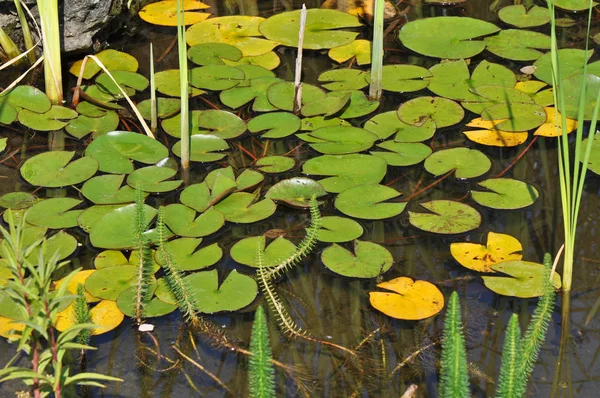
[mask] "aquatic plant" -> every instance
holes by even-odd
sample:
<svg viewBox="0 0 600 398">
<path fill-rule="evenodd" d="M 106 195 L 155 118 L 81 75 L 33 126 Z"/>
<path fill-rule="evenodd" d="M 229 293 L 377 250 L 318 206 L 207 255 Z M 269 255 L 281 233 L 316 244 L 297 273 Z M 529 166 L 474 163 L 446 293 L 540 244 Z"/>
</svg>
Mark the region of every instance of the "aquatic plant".
<svg viewBox="0 0 600 398">
<path fill-rule="evenodd" d="M 150 109 L 151 113 L 150 117 L 151 121 L 150 127 L 153 133 L 155 133 L 158 127 L 158 123 L 156 91 L 156 87 L 154 67 L 154 60 L 153 45 L 154 44 L 150 43 L 150 51 L 149 55 L 150 63 Z"/>
<path fill-rule="evenodd" d="M 382 71 L 383 65 L 383 51 L 384 29 L 384 20 L 385 0 L 375 0 L 374 7 L 374 21 L 373 32 L 372 53 L 371 62 L 372 66 L 371 71 L 369 91 L 369 99 L 373 101 L 380 101 L 382 94 L 382 85 L 383 75 Z"/>
<path fill-rule="evenodd" d="M 24 42 L 27 53 L 28 60 L 31 65 L 35 64 L 36 59 L 36 55 L 34 49 L 35 45 L 32 38 L 31 32 L 28 25 L 25 13 L 21 4 L 21 0 L 14 0 L 15 6 L 21 27 Z"/>
<path fill-rule="evenodd" d="M 59 18 L 58 0 L 37 0 L 38 11 L 40 16 L 44 57 L 44 71 L 46 94 L 53 104 L 61 104 L 63 100 L 63 93 L 62 72 L 60 38 L 61 36 Z"/>
<path fill-rule="evenodd" d="M 439 396 L 451 398 L 462 397 L 466 397 L 470 395 L 469 386 L 469 380 L 466 353 L 465 339 L 462 330 L 462 325 L 459 299 L 457 293 L 453 292 L 448 303 L 443 336 Z"/>
<path fill-rule="evenodd" d="M 85 295 L 85 289 L 83 284 L 78 284 L 77 289 L 77 295 L 75 299 L 74 305 L 74 309 L 75 317 L 76 324 L 93 324 L 91 316 Z M 88 345 L 91 335 L 91 330 L 87 329 L 83 329 L 77 336 L 77 343 L 84 345 Z"/>
<path fill-rule="evenodd" d="M 248 385 L 249 384 L 250 397 L 255 398 L 266 398 L 275 397 L 275 389 L 274 370 L 271 362 L 272 358 L 267 322 L 265 313 L 262 306 L 259 306 L 256 312 L 252 329 L 250 345 L 250 350 L 252 354 L 249 359 Z"/>
<path fill-rule="evenodd" d="M 180 155 L 182 172 L 186 175 L 190 165 L 190 140 L 189 117 L 189 97 L 187 53 L 186 34 L 186 27 L 184 21 L 184 15 L 182 5 L 182 0 L 177 0 L 177 42 L 179 65 L 179 77 L 181 109 L 180 114 L 180 135 L 181 139 L 180 144 Z"/>
<path fill-rule="evenodd" d="M 8 36 L 4 30 L 0 26 L 0 50 L 2 50 L 8 60 L 12 59 L 18 56 L 20 52 L 17 46 L 12 39 Z"/>
<path fill-rule="evenodd" d="M 144 194 L 141 188 L 141 184 L 139 182 L 136 186 L 135 217 L 135 248 L 139 255 L 139 264 L 136 284 L 135 307 L 136 320 L 138 324 L 142 323 L 144 305 L 151 300 L 153 292 L 151 288 L 152 284 L 152 279 L 154 272 L 152 254 L 150 247 L 150 243 L 148 239 L 144 234 L 146 231 L 146 218 L 144 208 Z"/>
</svg>

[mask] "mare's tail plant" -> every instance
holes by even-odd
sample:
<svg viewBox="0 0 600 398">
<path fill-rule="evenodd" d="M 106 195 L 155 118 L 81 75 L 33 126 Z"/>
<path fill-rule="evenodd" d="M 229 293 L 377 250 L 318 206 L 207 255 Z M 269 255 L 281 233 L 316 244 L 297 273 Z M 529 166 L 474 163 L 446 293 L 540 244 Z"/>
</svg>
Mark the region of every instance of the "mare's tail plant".
<svg viewBox="0 0 600 398">
<path fill-rule="evenodd" d="M 470 396 L 469 387 L 469 380 L 466 353 L 466 347 L 463 333 L 459 300 L 457 292 L 453 292 L 450 298 L 447 309 L 443 335 L 441 369 L 441 380 L 439 397 L 448 398 L 460 398 Z"/>
<path fill-rule="evenodd" d="M 139 264 L 136 288 L 136 300 L 135 304 L 136 314 L 136 320 L 138 324 L 142 324 L 143 312 L 143 308 L 151 299 L 153 293 L 150 287 L 152 286 L 153 266 L 152 255 L 148 238 L 144 234 L 147 225 L 144 206 L 144 193 L 139 182 L 136 186 L 135 219 L 135 250 L 137 250 L 139 255 Z"/>
<path fill-rule="evenodd" d="M 77 289 L 77 295 L 75 299 L 74 307 L 75 319 L 77 324 L 91 324 L 92 322 L 91 316 L 88 305 L 85 295 L 85 289 L 83 284 L 78 284 Z M 91 330 L 87 329 L 83 329 L 77 336 L 77 343 L 84 345 L 88 345 L 91 335 Z"/>
<path fill-rule="evenodd" d="M 272 364 L 272 353 L 269 338 L 268 327 L 265 313 L 261 305 L 256 311 L 251 335 L 250 350 L 252 354 L 249 359 L 249 389 L 251 398 L 275 398 L 275 393 L 274 370 Z"/>
<path fill-rule="evenodd" d="M 166 245 L 164 217 L 164 208 L 161 206 L 158 211 L 157 227 L 158 235 L 158 250 L 163 261 L 162 267 L 165 271 L 165 279 L 167 287 L 176 301 L 180 310 L 186 319 L 188 321 L 194 325 L 198 325 L 199 321 L 196 311 L 197 306 L 195 297 L 192 294 L 183 274 L 178 268 L 173 258 Z"/>
<path fill-rule="evenodd" d="M 504 344 L 502 350 L 502 355 L 500 373 L 495 397 L 516 397 L 516 386 L 518 377 L 519 365 L 522 357 L 521 336 L 521 332 L 518 321 L 518 314 L 513 314 L 510 319 L 505 335 Z"/>
</svg>

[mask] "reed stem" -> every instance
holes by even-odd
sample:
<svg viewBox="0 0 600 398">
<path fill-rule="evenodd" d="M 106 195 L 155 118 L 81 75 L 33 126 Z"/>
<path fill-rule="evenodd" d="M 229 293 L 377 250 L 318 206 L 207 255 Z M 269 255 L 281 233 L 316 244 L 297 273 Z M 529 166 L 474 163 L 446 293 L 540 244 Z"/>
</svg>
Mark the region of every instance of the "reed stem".
<svg viewBox="0 0 600 398">
<path fill-rule="evenodd" d="M 375 0 L 374 11 L 374 22 L 373 35 L 371 65 L 372 63 L 369 93 L 369 97 L 371 101 L 380 101 L 382 94 L 382 78 L 383 56 L 384 23 L 384 16 L 385 0 Z"/>
<path fill-rule="evenodd" d="M 58 0 L 37 0 L 38 10 L 40 16 L 44 57 L 44 71 L 46 94 L 53 104 L 59 104 L 63 102 L 62 74 L 61 59 L 60 28 L 58 10 Z"/>
<path fill-rule="evenodd" d="M 177 29 L 179 66 L 180 86 L 181 112 L 180 137 L 181 135 L 181 165 L 183 173 L 187 175 L 190 165 L 190 145 L 189 122 L 189 100 L 188 73 L 187 54 L 186 35 L 183 10 L 181 0 L 177 0 L 177 8 L 178 22 Z"/>
</svg>

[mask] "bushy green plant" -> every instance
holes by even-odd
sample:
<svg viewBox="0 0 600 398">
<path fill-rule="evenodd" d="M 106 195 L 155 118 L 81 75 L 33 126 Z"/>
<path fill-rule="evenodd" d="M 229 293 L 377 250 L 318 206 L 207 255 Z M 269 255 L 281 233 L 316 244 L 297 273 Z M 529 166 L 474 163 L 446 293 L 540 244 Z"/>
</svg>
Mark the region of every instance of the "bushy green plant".
<svg viewBox="0 0 600 398">
<path fill-rule="evenodd" d="M 152 277 L 154 273 L 153 266 L 152 253 L 150 247 L 150 243 L 148 239 L 144 234 L 146 230 L 146 220 L 144 208 L 144 194 L 139 183 L 136 186 L 135 219 L 135 223 L 136 249 L 139 255 L 139 264 L 136 288 L 136 301 L 135 305 L 136 311 L 136 320 L 138 324 L 142 324 L 143 312 L 144 306 L 151 300 L 153 292 L 151 288 L 152 282 Z"/>
<path fill-rule="evenodd" d="M 265 313 L 261 305 L 256 311 L 252 331 L 250 345 L 250 350 L 252 354 L 249 360 L 249 383 L 250 397 L 255 398 L 268 398 L 275 397 L 275 393 L 274 370 L 271 362 L 272 355 L 269 338 L 268 327 Z"/>
<path fill-rule="evenodd" d="M 466 356 L 466 348 L 464 336 L 462 330 L 462 325 L 459 299 L 457 293 L 453 292 L 448 303 L 446 314 L 443 336 L 441 368 L 441 380 L 439 397 L 450 398 L 466 397 L 470 396 L 469 389 L 469 380 Z"/>
</svg>

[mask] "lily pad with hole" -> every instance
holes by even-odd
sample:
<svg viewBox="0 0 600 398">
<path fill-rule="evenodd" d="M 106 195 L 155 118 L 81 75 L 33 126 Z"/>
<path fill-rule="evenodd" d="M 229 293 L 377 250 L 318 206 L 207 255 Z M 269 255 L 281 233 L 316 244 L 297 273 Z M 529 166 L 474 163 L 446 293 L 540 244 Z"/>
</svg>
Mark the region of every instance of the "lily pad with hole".
<svg viewBox="0 0 600 398">
<path fill-rule="evenodd" d="M 401 193 L 392 188 L 382 185 L 372 184 L 374 185 L 362 185 L 350 188 L 340 193 L 335 200 L 335 206 L 338 210 L 346 215 L 356 218 L 363 219 L 376 220 L 390 218 L 399 215 L 406 208 L 406 203 L 400 202 L 385 202 L 391 199 L 397 198 Z"/>
<path fill-rule="evenodd" d="M 588 165 L 588 169 L 594 173 L 600 175 L 600 135 L 595 135 L 590 154 Z M 580 161 L 583 162 L 584 160 L 585 153 L 589 138 L 582 141 L 581 148 L 580 157 Z"/>
<path fill-rule="evenodd" d="M 531 185 L 519 180 L 507 178 L 494 178 L 477 183 L 488 191 L 470 191 L 474 201 L 483 206 L 495 209 L 513 210 L 527 207 L 534 203 L 539 196 L 537 189 Z"/>
<path fill-rule="evenodd" d="M 111 49 L 107 49 L 95 54 L 95 55 L 109 71 L 127 71 L 136 72 L 138 68 L 138 62 L 135 57 L 123 52 Z M 83 79 L 90 79 L 98 73 L 101 69 L 99 65 L 92 59 L 88 59 L 83 75 Z M 69 70 L 70 73 L 77 77 L 79 75 L 83 60 L 79 60 L 74 63 Z"/>
<path fill-rule="evenodd" d="M 527 298 L 538 297 L 544 294 L 544 279 L 548 274 L 543 264 L 519 260 L 513 260 L 511 261 L 505 261 L 491 266 L 493 271 L 507 275 L 508 276 L 483 276 L 482 278 L 486 287 L 495 292 L 502 295 L 523 298 Z M 553 274 L 552 283 L 556 289 L 560 289 L 561 285 L 561 279 L 557 272 Z"/>
<path fill-rule="evenodd" d="M 267 198 L 261 201 L 257 201 L 259 195 L 243 192 L 234 193 L 215 205 L 215 209 L 222 213 L 226 221 L 243 224 L 256 222 L 267 218 L 274 214 L 276 208 L 276 204 L 272 200 Z"/>
<path fill-rule="evenodd" d="M 307 133 L 297 134 L 297 137 L 310 143 L 310 147 L 319 152 L 324 154 L 339 155 L 360 152 L 371 148 L 377 139 L 376 135 L 360 128 L 354 127 L 349 127 L 339 126 L 337 127 L 326 127 Z"/>
<path fill-rule="evenodd" d="M 433 284 L 427 281 L 420 280 L 416 280 L 406 277 L 399 277 L 388 281 L 380 283 L 376 286 L 387 290 L 384 292 L 375 291 L 369 293 L 370 303 L 376 309 L 391 317 L 398 319 L 411 320 L 419 320 L 428 318 L 440 312 L 444 306 L 444 297 L 440 290 Z"/>
<path fill-rule="evenodd" d="M 197 215 L 196 211 L 184 205 L 175 203 L 165 207 L 164 221 L 167 227 L 177 235 L 184 237 L 192 237 L 194 238 L 207 236 L 219 230 L 225 224 L 225 219 L 221 213 L 215 210 L 215 208 L 211 208 L 204 212 Z"/>
<path fill-rule="evenodd" d="M 314 194 L 318 198 L 327 194 L 327 193 L 321 184 L 314 180 L 304 177 L 295 177 L 280 181 L 271 187 L 264 196 L 267 198 L 278 202 L 280 201 L 294 207 L 309 208 L 311 198 Z"/>
<path fill-rule="evenodd" d="M 8 209 L 17 210 L 29 208 L 40 199 L 32 194 L 25 192 L 11 192 L 0 196 L 0 207 Z"/>
<path fill-rule="evenodd" d="M 26 214 L 26 221 L 30 224 L 54 229 L 69 228 L 77 226 L 77 219 L 83 210 L 70 210 L 83 202 L 78 199 L 65 197 L 63 198 L 51 198 L 39 201 L 30 208 Z"/>
<path fill-rule="evenodd" d="M 485 121 L 480 118 L 477 118 L 465 125 L 468 127 L 479 128 L 476 130 L 462 131 L 470 140 L 482 145 L 502 147 L 510 147 L 517 146 L 523 143 L 528 139 L 529 133 L 527 132 L 508 132 L 496 129 L 496 125 L 501 121 Z"/>
<path fill-rule="evenodd" d="M 142 308 L 142 318 L 151 318 L 163 316 L 175 311 L 178 307 L 176 304 L 167 303 L 153 296 L 149 302 L 146 303 Z M 133 286 L 123 291 L 119 296 L 116 301 L 119 310 L 129 317 L 136 318 L 136 300 L 137 290 L 135 286 Z M 157 290 L 157 283 L 153 283 L 148 289 L 150 289 L 153 295 Z"/>
<path fill-rule="evenodd" d="M 323 72 L 319 75 L 318 80 L 324 88 L 332 91 L 339 90 L 357 90 L 365 87 L 369 84 L 366 79 L 368 75 L 367 72 L 357 69 L 334 69 Z"/>
<path fill-rule="evenodd" d="M 411 21 L 405 24 L 400 31 L 399 37 L 403 45 L 413 51 L 426 56 L 445 59 L 462 59 L 471 58 L 485 50 L 485 43 L 481 38 L 495 33 L 500 30 L 496 25 L 477 19 L 465 17 L 433 17 Z"/>
<path fill-rule="evenodd" d="M 397 142 L 421 142 L 430 139 L 435 134 L 436 128 L 435 123 L 430 119 L 424 122 L 422 125 L 416 126 L 405 123 L 399 119 L 397 111 L 390 111 L 376 115 L 367 121 L 363 127 L 364 129 L 377 135 L 379 139 L 384 140 L 396 134 L 393 140 Z"/>
<path fill-rule="evenodd" d="M 449 200 L 435 200 L 419 204 L 430 212 L 426 213 L 409 211 L 409 220 L 410 224 L 419 229 L 438 234 L 458 234 L 467 232 L 478 228 L 481 224 L 482 219 L 480 213 L 472 207 L 463 203 Z"/>
<path fill-rule="evenodd" d="M 174 266 L 181 271 L 194 271 L 206 268 L 212 266 L 220 260 L 223 254 L 222 250 L 217 243 L 201 248 L 199 247 L 202 242 L 202 238 L 179 238 L 166 243 L 166 249 L 171 256 Z M 158 250 L 155 255 L 156 262 L 162 266 L 165 266 L 165 259 L 160 250 Z"/>
<path fill-rule="evenodd" d="M 533 7 L 526 9 L 524 5 L 520 4 L 518 5 L 514 5 L 503 7 L 498 13 L 498 18 L 505 23 L 520 28 L 531 28 L 544 25 L 550 22 L 550 15 L 547 8 L 534 5 Z"/>
<path fill-rule="evenodd" d="M 348 218 L 336 216 L 326 216 L 321 218 L 321 227 L 318 234 L 317 240 L 322 242 L 335 243 L 348 242 L 359 238 L 364 232 L 363 227 L 356 221 Z"/>
<path fill-rule="evenodd" d="M 270 51 L 263 54 L 254 56 L 244 56 L 236 61 L 229 60 L 225 59 L 223 60 L 226 65 L 234 66 L 238 67 L 246 65 L 255 66 L 259 66 L 264 68 L 268 70 L 272 70 L 276 68 L 281 64 L 281 60 L 275 51 Z"/>
<path fill-rule="evenodd" d="M 264 235 L 245 238 L 237 242 L 231 247 L 230 254 L 233 260 L 239 263 L 255 268 L 259 268 L 257 253 L 260 244 L 262 252 L 262 267 L 271 267 L 279 265 L 294 254 L 296 250 L 296 246 L 290 241 L 281 236 L 275 239 L 266 246 L 266 239 Z"/>
<path fill-rule="evenodd" d="M 201 66 L 208 65 L 227 65 L 223 60 L 238 61 L 242 56 L 242 52 L 236 47 L 232 45 L 224 43 L 200 43 L 189 48 L 187 54 L 188 59 L 194 63 Z"/>
<path fill-rule="evenodd" d="M 305 34 L 302 48 L 315 50 L 332 48 L 351 43 L 357 36 L 358 32 L 343 30 L 346 28 L 353 28 L 362 26 L 357 17 L 337 10 L 312 8 L 307 10 Z M 261 23 L 259 30 L 267 39 L 275 41 L 287 46 L 294 47 L 298 47 L 298 33 L 300 25 L 300 18 L 301 10 L 295 10 L 280 13 L 273 16 Z"/>
<path fill-rule="evenodd" d="M 464 147 L 453 148 L 437 151 L 426 159 L 424 166 L 427 171 L 435 176 L 440 176 L 454 170 L 454 174 L 457 179 L 466 179 L 478 177 L 488 172 L 491 167 L 491 161 L 487 156 L 478 150 Z"/>
<path fill-rule="evenodd" d="M 92 158 L 86 156 L 71 162 L 75 152 L 65 151 L 52 151 L 40 154 L 28 159 L 21 167 L 20 172 L 22 176 L 28 183 L 38 186 L 54 188 L 78 184 L 92 177 L 98 169 L 99 162 Z"/>
<path fill-rule="evenodd" d="M 356 186 L 375 184 L 379 183 L 385 176 L 387 169 L 387 165 L 386 161 L 380 158 L 373 156 L 361 154 L 351 154 L 338 156 L 326 155 L 313 158 L 304 163 L 301 173 L 311 176 L 331 176 L 318 181 L 327 191 L 333 193 L 339 193 Z"/>
<path fill-rule="evenodd" d="M 441 97 L 424 96 L 415 98 L 405 102 L 398 108 L 398 118 L 404 123 L 415 126 L 420 126 L 431 119 L 435 124 L 436 128 L 441 128 L 451 126 L 460 122 L 464 116 L 464 110 L 460 105 L 452 100 Z"/>
<path fill-rule="evenodd" d="M 261 138 L 271 138 L 275 139 L 288 137 L 298 131 L 301 125 L 301 121 L 297 116 L 292 113 L 286 112 L 272 112 L 252 118 L 248 123 L 248 129 L 251 133 L 255 134 L 262 133 Z"/>
<path fill-rule="evenodd" d="M 502 58 L 517 61 L 534 61 L 544 54 L 541 50 L 550 50 L 550 37 L 542 33 L 531 31 L 516 29 L 501 30 L 498 35 L 487 37 L 485 41 L 487 45 L 486 49 L 492 53 Z"/>
<path fill-rule="evenodd" d="M 371 63 L 371 42 L 363 39 L 358 39 L 346 44 L 329 49 L 328 55 L 331 59 L 339 63 L 345 62 L 351 59 L 355 59 L 358 65 L 366 65 Z"/>
<path fill-rule="evenodd" d="M 140 189 L 145 192 L 158 193 L 170 192 L 176 189 L 182 184 L 183 180 L 169 180 L 174 177 L 177 172 L 178 171 L 171 168 L 154 166 L 149 166 L 133 171 L 127 178 L 127 183 L 130 187 L 136 189 L 139 183 Z"/>
<path fill-rule="evenodd" d="M 98 205 L 128 203 L 134 203 L 136 194 L 134 189 L 126 185 L 122 186 L 126 175 L 112 175 L 108 174 L 95 177 L 85 182 L 82 187 L 81 192 L 87 199 Z M 148 195 L 145 193 L 144 197 Z"/>
<path fill-rule="evenodd" d="M 190 136 L 190 160 L 196 162 L 212 162 L 220 160 L 227 155 L 221 152 L 229 149 L 229 146 L 225 140 L 210 134 L 199 134 Z M 181 157 L 181 142 L 179 141 L 173 145 L 172 150 L 176 156 Z"/>
<path fill-rule="evenodd" d="M 179 99 L 158 97 L 157 99 L 157 118 L 165 119 L 173 116 L 179 112 L 181 103 Z M 142 115 L 143 118 L 147 120 L 151 120 L 151 101 L 150 99 L 139 102 L 137 105 L 138 110 Z"/>
<path fill-rule="evenodd" d="M 272 105 L 278 109 L 290 112 L 294 110 L 295 87 L 293 82 L 288 82 L 282 81 L 268 86 L 267 93 L 267 99 Z M 321 89 L 312 85 L 303 83 L 302 95 L 301 99 L 302 105 L 318 100 L 322 100 L 326 98 L 327 94 Z"/>
<path fill-rule="evenodd" d="M 165 158 L 169 155 L 168 150 L 162 143 L 145 135 L 124 131 L 114 131 L 96 138 L 87 148 L 85 154 L 87 158 L 92 158 L 97 160 L 99 164 L 99 170 L 107 173 L 120 174 L 128 174 L 134 171 L 133 161 L 148 164 L 153 164 Z"/>
<path fill-rule="evenodd" d="M 267 91 L 270 86 L 283 81 L 281 79 L 273 76 L 266 76 L 250 79 L 248 86 L 239 86 L 220 92 L 220 101 L 234 110 L 248 103 L 253 101 L 252 109 L 256 112 L 267 112 L 277 110 L 278 108 L 272 105 L 267 98 Z"/>
<path fill-rule="evenodd" d="M 383 159 L 391 166 L 398 166 L 402 167 L 414 165 L 420 163 L 431 155 L 432 151 L 430 147 L 421 143 L 408 143 L 392 141 L 385 141 L 376 145 L 379 148 L 387 150 L 385 151 L 369 151 L 371 155 L 379 157 Z"/>
<path fill-rule="evenodd" d="M 178 0 L 165 0 L 146 5 L 137 13 L 141 19 L 152 24 L 164 26 L 178 26 L 178 20 L 177 7 Z M 206 20 L 211 14 L 198 11 L 209 8 L 209 5 L 196 0 L 184 0 L 179 4 L 183 13 L 183 23 L 185 26 L 194 24 Z"/>
<path fill-rule="evenodd" d="M 504 261 L 521 260 L 522 256 L 521 252 L 523 249 L 519 240 L 509 235 L 491 232 L 487 234 L 487 241 L 486 245 L 469 242 L 462 242 L 452 243 L 450 246 L 451 253 L 454 259 L 464 267 L 480 272 L 496 272 L 490 267 Z"/>
<path fill-rule="evenodd" d="M 90 235 L 90 242 L 94 247 L 106 249 L 128 249 L 136 246 L 136 204 L 132 204 L 114 209 L 103 216 L 96 222 L 92 225 Z M 144 211 L 146 222 L 144 230 L 148 231 L 144 234 L 150 237 L 148 228 L 152 220 L 156 215 L 157 211 L 152 207 L 144 204 Z"/>
<path fill-rule="evenodd" d="M 88 294 L 97 298 L 109 300 L 116 300 L 123 291 L 137 283 L 138 267 L 131 265 L 121 265 L 97 270 L 88 277 L 85 282 L 85 288 Z"/>
<path fill-rule="evenodd" d="M 65 129 L 67 133 L 76 138 L 81 139 L 90 134 L 94 134 L 94 137 L 116 130 L 120 122 L 118 114 L 114 111 L 109 111 L 100 117 L 90 117 L 83 115 L 79 115 L 77 118 L 70 120 Z"/>
<path fill-rule="evenodd" d="M 19 122 L 25 126 L 37 131 L 53 131 L 61 129 L 68 125 L 70 120 L 75 119 L 78 115 L 76 111 L 69 108 L 56 105 L 52 105 L 51 109 L 44 113 L 38 113 L 25 109 L 19 110 L 18 117 Z"/>
<path fill-rule="evenodd" d="M 180 89 L 180 74 L 179 69 L 169 69 L 158 72 L 154 74 L 156 90 L 165 95 L 173 97 L 180 97 L 181 94 Z M 191 82 L 188 86 L 188 90 L 190 97 L 201 95 L 207 92 L 201 89 L 191 86 Z"/>
<path fill-rule="evenodd" d="M 355 240 L 354 243 L 354 253 L 335 243 L 322 251 L 321 258 L 322 262 L 327 268 L 335 273 L 343 276 L 359 278 L 373 278 L 382 274 L 389 270 L 393 264 L 394 260 L 392 254 L 384 247 L 375 243 Z"/>
<path fill-rule="evenodd" d="M 258 160 L 255 164 L 259 170 L 263 173 L 280 173 L 285 172 L 291 169 L 295 166 L 295 162 L 293 158 L 291 158 L 284 156 L 267 156 Z"/>
<path fill-rule="evenodd" d="M 432 75 L 430 71 L 418 65 L 410 65 L 384 65 L 382 69 L 382 88 L 387 91 L 402 93 L 419 91 L 425 88 L 429 85 L 429 79 Z M 366 79 L 370 83 L 370 74 Z"/>
</svg>

